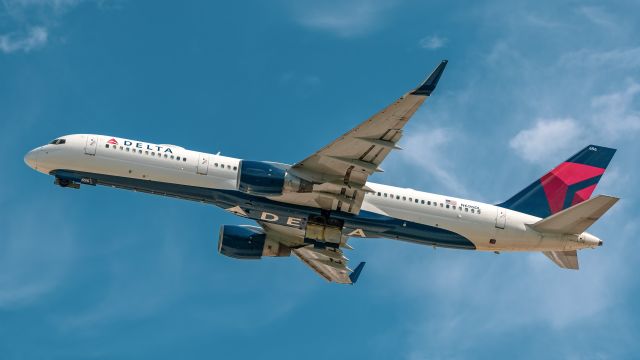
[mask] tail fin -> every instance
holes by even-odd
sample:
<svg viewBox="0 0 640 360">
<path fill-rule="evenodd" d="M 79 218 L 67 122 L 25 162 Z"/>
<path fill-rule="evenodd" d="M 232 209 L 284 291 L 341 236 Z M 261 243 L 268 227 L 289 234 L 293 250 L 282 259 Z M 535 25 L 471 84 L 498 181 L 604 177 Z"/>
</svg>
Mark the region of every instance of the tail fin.
<svg viewBox="0 0 640 360">
<path fill-rule="evenodd" d="M 616 151 L 616 149 L 593 145 L 589 145 L 576 154 L 506 201 L 498 206 L 544 218 L 589 199 L 601 177 Z"/>
</svg>

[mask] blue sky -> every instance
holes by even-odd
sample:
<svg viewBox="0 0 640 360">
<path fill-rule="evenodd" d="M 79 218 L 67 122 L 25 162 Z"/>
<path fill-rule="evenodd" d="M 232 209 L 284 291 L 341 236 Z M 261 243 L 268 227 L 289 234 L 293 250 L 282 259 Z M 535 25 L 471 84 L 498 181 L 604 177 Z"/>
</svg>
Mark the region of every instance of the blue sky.
<svg viewBox="0 0 640 360">
<path fill-rule="evenodd" d="M 230 2 L 174 2 L 51 0 L 4 0 L 0 6 L 0 166 L 4 169 L 0 197 L 5 216 L 0 217 L 0 359 L 222 358 L 359 358 L 444 359 L 497 357 L 580 359 L 634 358 L 640 349 L 640 281 L 635 273 L 640 255 L 638 195 L 640 116 L 640 5 L 633 1 L 462 2 L 397 0 Z M 584 146 L 593 143 L 619 149 L 597 191 L 623 198 L 591 231 L 606 241 L 602 249 L 582 251 L 580 272 L 562 271 L 540 254 L 499 254 L 437 249 L 379 239 L 353 239 L 349 259 L 369 262 L 356 287 L 328 284 L 294 258 L 236 261 L 216 254 L 218 226 L 246 222 L 217 208 L 189 202 L 103 188 L 58 189 L 52 179 L 28 169 L 22 159 L 27 150 L 67 133 L 103 133 L 251 159 L 294 162 L 307 156 L 412 88 L 443 58 L 451 60 L 436 92 L 410 122 L 401 145 L 406 150 L 390 155 L 375 181 L 492 202 L 502 201 Z"/>
</svg>

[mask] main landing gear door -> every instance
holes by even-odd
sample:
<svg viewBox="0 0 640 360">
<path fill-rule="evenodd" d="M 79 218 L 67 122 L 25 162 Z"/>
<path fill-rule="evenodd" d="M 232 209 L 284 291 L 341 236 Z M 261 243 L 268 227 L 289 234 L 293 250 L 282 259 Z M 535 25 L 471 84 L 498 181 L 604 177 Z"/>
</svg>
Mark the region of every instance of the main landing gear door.
<svg viewBox="0 0 640 360">
<path fill-rule="evenodd" d="M 88 135 L 87 138 L 85 148 L 85 154 L 90 155 L 95 155 L 97 146 L 97 136 L 93 135 Z"/>
<path fill-rule="evenodd" d="M 495 224 L 496 228 L 503 229 L 505 228 L 506 220 L 506 209 L 499 207 L 497 207 L 496 223 Z"/>
<path fill-rule="evenodd" d="M 204 154 L 199 154 L 197 169 L 197 173 L 202 175 L 206 175 L 208 174 L 209 160 L 208 156 Z"/>
</svg>

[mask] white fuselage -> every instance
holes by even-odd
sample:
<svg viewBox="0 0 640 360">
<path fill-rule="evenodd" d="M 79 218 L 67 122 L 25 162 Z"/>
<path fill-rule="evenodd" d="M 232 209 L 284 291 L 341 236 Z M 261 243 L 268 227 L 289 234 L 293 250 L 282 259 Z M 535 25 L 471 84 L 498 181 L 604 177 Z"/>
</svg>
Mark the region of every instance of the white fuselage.
<svg viewBox="0 0 640 360">
<path fill-rule="evenodd" d="M 106 136 L 81 134 L 65 136 L 65 144 L 48 144 L 35 149 L 25 156 L 25 161 L 37 171 L 47 174 L 60 170 L 72 171 L 89 174 L 99 174 L 128 179 L 219 190 L 238 191 L 238 171 L 240 159 L 198 152 L 171 145 L 160 145 Z M 585 233 L 578 235 L 566 235 L 540 233 L 527 226 L 536 222 L 541 218 L 488 204 L 409 189 L 368 182 L 367 186 L 374 191 L 366 194 L 361 210 L 395 219 L 450 231 L 460 235 L 471 241 L 477 250 L 500 251 L 552 251 L 573 250 L 596 247 L 600 241 L 595 236 Z M 355 228 L 345 234 L 351 236 L 370 237 L 366 229 Z M 269 221 L 272 217 L 262 215 L 261 221 Z M 91 184 L 91 179 L 81 179 L 80 182 Z M 274 201 L 281 201 L 276 196 L 268 198 Z M 290 225 L 295 226 L 298 221 L 290 221 Z M 163 194 L 161 190 L 153 192 Z"/>
</svg>

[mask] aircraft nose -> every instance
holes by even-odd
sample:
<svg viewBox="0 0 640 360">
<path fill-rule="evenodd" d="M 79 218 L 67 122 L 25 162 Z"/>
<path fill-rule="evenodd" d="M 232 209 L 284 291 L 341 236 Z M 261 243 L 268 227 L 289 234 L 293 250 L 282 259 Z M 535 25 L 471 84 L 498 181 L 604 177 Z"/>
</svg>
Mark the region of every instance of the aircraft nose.
<svg viewBox="0 0 640 360">
<path fill-rule="evenodd" d="M 30 167 L 34 169 L 37 169 L 37 165 L 38 155 L 40 151 L 39 147 L 36 149 L 32 150 L 27 153 L 24 158 L 25 163 Z"/>
</svg>

